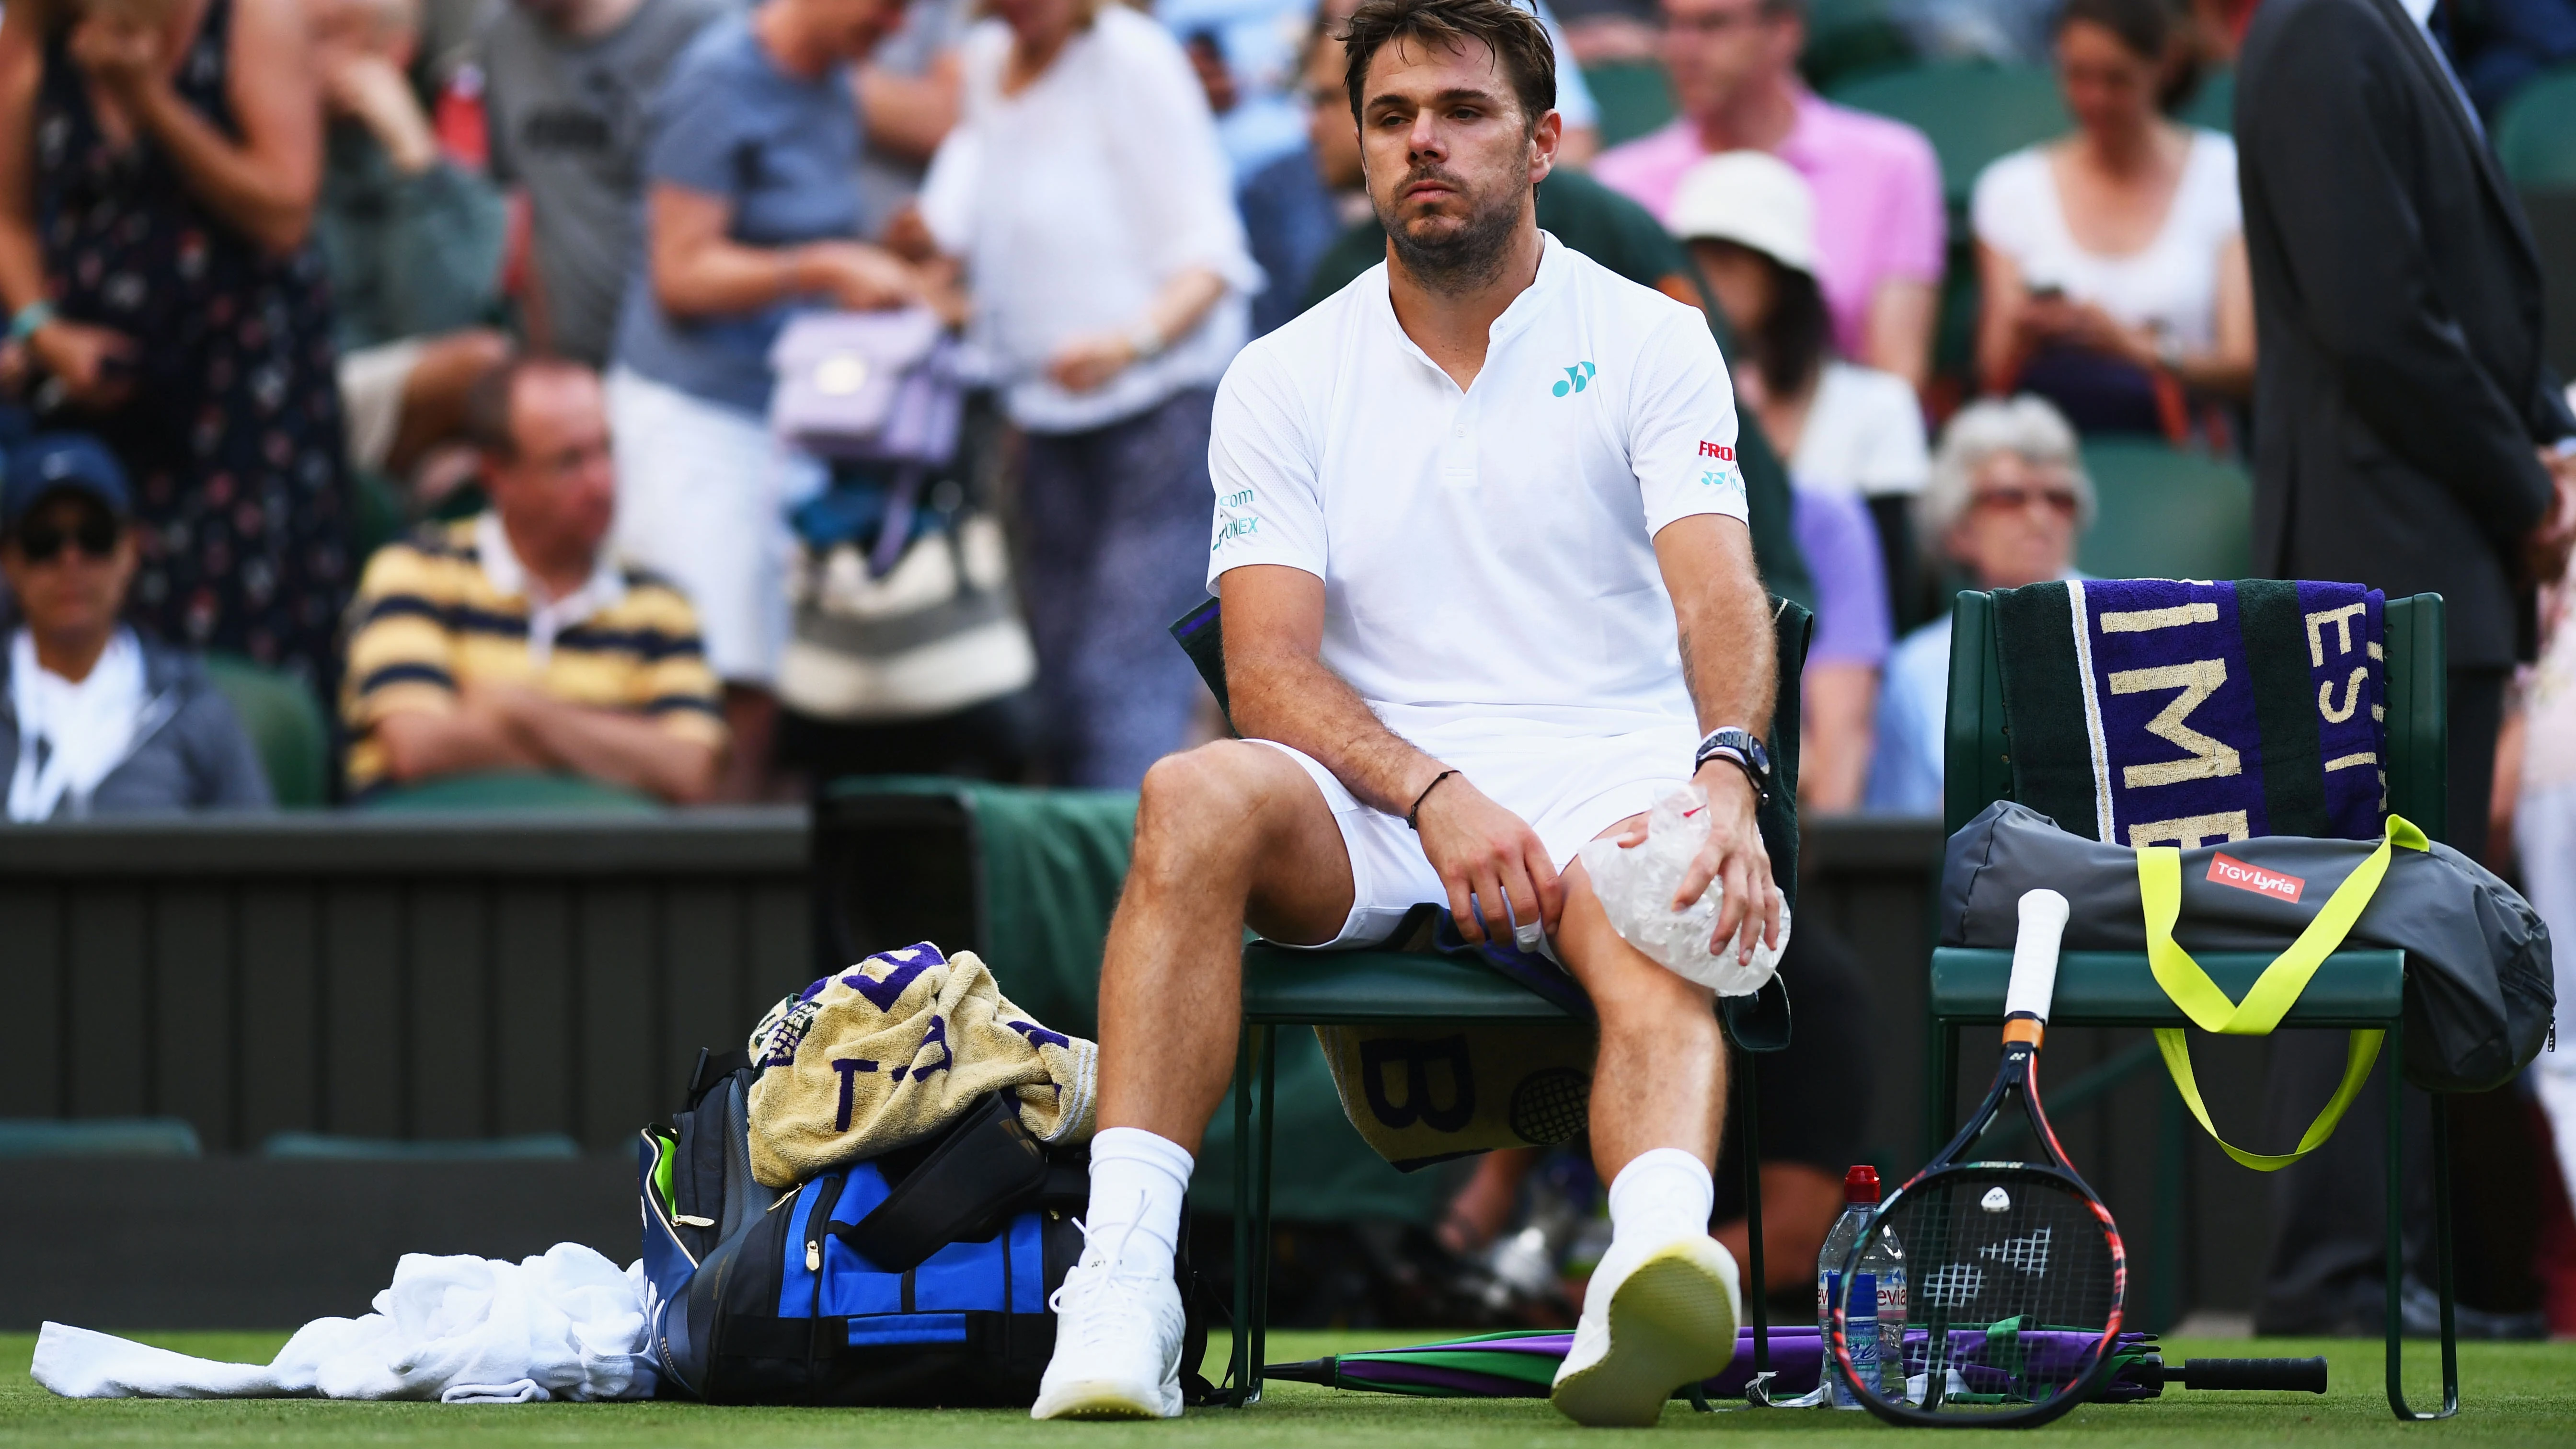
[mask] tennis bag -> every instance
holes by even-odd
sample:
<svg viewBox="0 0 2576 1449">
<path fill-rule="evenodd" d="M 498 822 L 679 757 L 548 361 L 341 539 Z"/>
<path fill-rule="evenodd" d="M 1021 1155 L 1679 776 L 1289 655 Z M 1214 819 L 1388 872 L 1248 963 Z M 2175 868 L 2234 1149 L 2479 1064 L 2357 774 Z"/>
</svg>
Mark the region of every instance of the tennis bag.
<svg viewBox="0 0 2576 1449">
<path fill-rule="evenodd" d="M 2379 842 L 2271 835 L 2179 851 L 2172 846 L 2125 847 L 2071 834 L 2027 806 L 2004 800 L 1990 806 L 1949 840 L 1941 890 L 1941 944 L 2009 949 L 2015 942 L 2021 893 L 2044 886 L 2067 895 L 2071 908 L 2064 949 L 2145 952 L 2166 994 L 2202 1029 L 2235 1034 L 2268 1034 L 2328 953 L 2340 947 L 2402 949 L 2405 954 L 2403 1070 L 2408 1081 L 2430 1092 L 2477 1092 L 2503 1085 L 2535 1056 L 2553 1029 L 2554 992 L 2550 940 L 2545 926 L 2520 894 L 2481 866 L 2393 814 Z M 2190 958 L 2193 950 L 2273 952 L 2277 958 L 2241 1003 L 2230 1002 Z M 2381 1033 L 2357 1032 L 2345 1083 L 2298 1153 L 2275 1159 L 2228 1150 L 2247 1165 L 2275 1167 L 2320 1144 L 2366 1075 Z M 2179 1087 L 2202 1120 L 2179 1028 L 2158 1036 Z"/>
<path fill-rule="evenodd" d="M 1054 1346 L 1055 1318 L 1048 1300 L 1083 1250 L 1074 1216 L 1088 1197 L 1087 1151 L 1042 1149 L 1001 1094 L 986 1097 L 943 1133 L 922 1143 L 822 1173 L 778 1194 L 759 1186 L 750 1175 L 743 1103 L 757 1073 L 739 1053 L 710 1065 L 703 1053 L 688 1105 L 668 1127 L 647 1128 L 639 1145 L 647 1308 L 662 1395 L 722 1403 L 864 1406 L 1016 1406 L 1031 1403 Z M 1184 1250 L 1175 1264 L 1188 1314 L 1183 1362 L 1203 1359 L 1206 1336 Z M 1208 1392 L 1193 1373 L 1193 1399 Z"/>
</svg>

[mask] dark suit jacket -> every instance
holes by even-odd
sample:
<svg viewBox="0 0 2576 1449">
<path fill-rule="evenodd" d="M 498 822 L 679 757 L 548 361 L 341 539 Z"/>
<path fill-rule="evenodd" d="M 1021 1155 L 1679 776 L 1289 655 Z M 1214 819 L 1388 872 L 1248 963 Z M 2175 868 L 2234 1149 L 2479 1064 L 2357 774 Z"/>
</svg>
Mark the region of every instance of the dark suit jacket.
<svg viewBox="0 0 2576 1449">
<path fill-rule="evenodd" d="M 2552 487 L 2534 449 L 2576 429 L 2543 356 L 2542 278 L 2533 244 L 2510 188 L 2427 46 L 2396 0 L 2267 0 L 2257 11 L 2240 56 L 2235 129 L 2260 352 L 2255 404 L 2257 569 L 2276 577 L 2364 581 L 2395 596 L 2430 590 L 2446 596 L 2452 667 L 2504 667 L 2533 648 L 2532 596 L 2515 574 L 2516 541 L 2544 517 Z"/>
</svg>

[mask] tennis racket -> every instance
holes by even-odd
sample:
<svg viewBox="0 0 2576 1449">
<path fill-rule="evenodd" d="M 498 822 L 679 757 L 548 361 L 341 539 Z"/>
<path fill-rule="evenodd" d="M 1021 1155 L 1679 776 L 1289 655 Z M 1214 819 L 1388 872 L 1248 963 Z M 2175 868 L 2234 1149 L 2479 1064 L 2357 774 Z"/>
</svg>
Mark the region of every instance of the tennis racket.
<svg viewBox="0 0 2576 1449">
<path fill-rule="evenodd" d="M 1956 1138 L 1880 1206 L 1845 1258 L 1830 1309 L 1830 1349 L 1860 1403 L 1880 1418 L 1896 1423 L 1999 1427 L 2045 1424 L 2093 1396 L 2117 1365 L 2112 1352 L 2121 1329 L 2125 1279 L 2125 1249 L 2110 1212 L 2070 1165 L 2042 1109 L 2035 1066 L 2050 1008 L 2068 902 L 2054 890 L 2024 893 L 2007 996 L 2002 1059 L 1989 1092 Z M 1971 1155 L 2017 1099 L 2045 1159 L 1989 1162 Z M 1854 1293 L 1874 1252 L 1882 1267 L 1902 1261 L 1905 1285 L 1891 1292 L 1873 1282 L 1875 1303 Z"/>
</svg>

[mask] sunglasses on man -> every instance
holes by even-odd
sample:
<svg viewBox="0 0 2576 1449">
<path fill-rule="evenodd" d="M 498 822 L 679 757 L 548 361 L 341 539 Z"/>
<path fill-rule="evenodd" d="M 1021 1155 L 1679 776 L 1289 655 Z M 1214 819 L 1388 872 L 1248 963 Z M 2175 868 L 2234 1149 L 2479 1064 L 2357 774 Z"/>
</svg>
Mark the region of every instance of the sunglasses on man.
<svg viewBox="0 0 2576 1449">
<path fill-rule="evenodd" d="M 75 525 L 67 528 L 53 518 L 36 518 L 21 525 L 15 534 L 16 546 L 27 562 L 38 565 L 50 564 L 68 547 L 76 547 L 91 560 L 106 560 L 115 550 L 122 530 L 118 521 L 104 512 L 86 511 Z"/>
</svg>

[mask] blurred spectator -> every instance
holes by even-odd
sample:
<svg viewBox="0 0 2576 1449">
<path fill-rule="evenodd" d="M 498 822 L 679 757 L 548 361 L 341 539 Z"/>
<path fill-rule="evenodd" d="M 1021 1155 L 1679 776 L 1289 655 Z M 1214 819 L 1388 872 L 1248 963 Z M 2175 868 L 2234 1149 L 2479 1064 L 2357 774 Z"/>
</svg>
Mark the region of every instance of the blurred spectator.
<svg viewBox="0 0 2576 1449">
<path fill-rule="evenodd" d="M 2445 598 L 2448 839 L 2471 856 L 2484 855 L 2504 694 L 2512 666 L 2536 645 L 2535 588 L 2563 574 L 2572 540 L 2566 494 L 2576 487 L 2576 422 L 2543 355 L 2543 276 L 2527 225 L 2430 24 L 2433 0 L 2263 0 L 2241 50 L 2236 125 L 2246 237 L 2260 345 L 2255 405 L 2255 571 L 2268 577 L 2355 580 L 2397 596 L 2434 591 Z M 2386 1157 L 2377 1133 L 2346 1134 L 2275 1179 L 2274 1232 L 2254 1319 L 2264 1333 L 2376 1332 L 2385 1319 Z M 2291 1033 L 2273 1049 L 2267 1084 L 2266 1124 L 2283 1123 L 2327 1096 L 2344 1063 L 2308 1033 Z M 2410 1262 L 2429 1244 L 2429 1191 L 2406 1209 Z"/>
<path fill-rule="evenodd" d="M 770 347 L 795 307 L 882 308 L 918 298 L 920 282 L 905 262 L 866 242 L 856 174 L 863 129 L 848 70 L 903 21 L 903 0 L 767 0 L 752 11 L 712 23 L 682 51 L 657 99 L 643 168 L 648 185 L 643 263 L 629 278 L 608 394 L 618 450 L 619 544 L 629 557 L 678 581 L 698 609 L 710 664 L 725 683 L 734 750 L 724 796 L 745 799 L 765 792 L 776 706 L 770 690 L 789 624 L 784 571 L 793 546 L 785 510 L 821 489 L 826 471 L 816 459 L 789 451 L 769 429 Z"/>
<path fill-rule="evenodd" d="M 1254 172 L 1238 186 L 1236 198 L 1253 258 L 1264 274 L 1263 288 L 1251 298 L 1250 335 L 1264 335 L 1304 310 L 1316 267 L 1348 220 L 1366 212 L 1356 131 L 1349 119 L 1343 49 L 1327 29 L 1333 22 L 1320 15 L 1305 52 L 1303 103 L 1308 126 L 1305 144 Z"/>
<path fill-rule="evenodd" d="M 2037 397 L 1972 402 L 1949 422 L 1933 460 L 1929 484 L 1917 500 L 1920 535 L 1944 563 L 1965 573 L 1965 587 L 1989 591 L 2072 577 L 2076 543 L 2096 512 L 2093 486 L 2082 466 L 2073 429 L 2054 407 Z M 1906 636 L 1891 653 L 1879 702 L 1876 743 L 1865 802 L 1871 811 L 1940 815 L 1943 805 L 1944 746 L 1951 619 L 1947 613 Z"/>
<path fill-rule="evenodd" d="M 11 458 L 0 520 L 0 562 L 20 616 L 0 671 L 0 750 L 14 763 L 7 794 L 7 817 L 12 823 L 84 818 L 89 815 L 216 808 L 266 809 L 273 797 L 258 757 L 231 708 L 193 656 L 138 635 L 120 617 L 140 561 L 128 482 L 111 452 L 87 435 L 55 434 L 32 439 Z"/>
<path fill-rule="evenodd" d="M 2227 136 L 2171 122 L 2158 111 L 2157 96 L 2173 60 L 2178 20 L 2164 0 L 2068 0 L 2057 19 L 2057 70 L 2077 131 L 2065 140 L 2015 151 L 1989 165 L 1977 180 L 1972 206 L 1982 297 L 1977 343 L 1979 374 L 1990 393 L 2033 392 L 2052 399 L 2081 431 L 2163 433 L 2180 443 L 2190 430 L 2185 391 L 2240 399 L 2251 393 L 2255 358 L 2254 319 L 2237 188 L 2235 147 Z"/>
<path fill-rule="evenodd" d="M 486 324 L 496 310 L 506 212 L 496 192 L 440 155 L 431 124 L 407 78 L 418 44 L 417 0 L 309 0 L 314 50 L 329 127 L 315 231 L 330 271 L 337 321 L 338 373 L 350 460 L 356 467 L 406 477 L 430 447 L 456 435 L 468 386 L 509 354 L 509 339 Z"/>
<path fill-rule="evenodd" d="M 342 710 L 352 738 L 347 768 L 351 793 L 456 774 L 514 770 L 565 771 L 686 803 L 707 796 L 725 743 L 715 678 L 702 659 L 694 613 L 678 590 L 652 574 L 617 565 L 603 547 L 617 502 L 605 404 L 596 373 L 568 360 L 534 359 L 504 364 L 475 381 L 467 401 L 467 428 L 483 455 L 483 481 L 493 506 L 474 518 L 429 527 L 413 541 L 388 545 L 369 562 L 353 606 Z"/>
<path fill-rule="evenodd" d="M 878 46 L 859 67 L 855 79 L 864 131 L 859 176 L 862 210 L 872 240 L 877 238 L 918 192 L 929 161 L 956 122 L 962 98 L 958 48 L 972 19 L 972 0 L 912 0 L 901 26 Z"/>
<path fill-rule="evenodd" d="M 1247 295 L 1259 286 L 1205 98 L 1180 46 L 1161 26 L 1124 6 L 1088 0 L 992 0 L 993 19 L 977 27 L 965 44 L 965 118 L 935 160 L 920 210 L 937 245 L 964 260 L 977 298 L 976 333 L 1005 380 L 1005 410 L 1027 439 L 1019 499 L 1025 594 L 1040 666 L 1039 689 L 1063 784 L 1134 789 L 1153 760 L 1182 744 L 1201 691 L 1192 668 L 1163 630 L 1204 594 L 1198 582 L 1208 537 L 1208 438 L 1216 383 L 1247 335 Z"/>
<path fill-rule="evenodd" d="M 1830 325 L 1817 281 L 1812 198 L 1802 177 L 1768 153 L 1738 150 L 1702 161 L 1683 179 L 1668 220 L 1740 340 L 1735 388 L 1775 447 L 1788 454 L 1798 540 L 1817 585 L 1816 624 L 1804 671 L 1799 795 L 1802 807 L 1830 813 L 1858 808 L 1865 784 L 1879 671 L 1889 651 L 1891 623 L 1885 570 L 1865 494 L 1903 496 L 1921 490 L 1928 463 L 1916 396 L 1901 378 L 1830 357 Z"/>
<path fill-rule="evenodd" d="M 533 260 L 524 301 L 524 320 L 531 347 L 604 369 L 609 362 L 626 277 L 637 262 L 647 108 L 678 53 L 709 21 L 730 8 L 726 0 L 507 0 L 480 39 L 492 171 L 496 182 L 523 187 L 530 209 Z"/>
<path fill-rule="evenodd" d="M 322 681 L 334 665 L 333 633 L 352 569 L 342 424 L 332 363 L 332 314 L 319 251 L 307 244 L 321 166 L 321 116 L 304 15 L 296 0 L 140 0 L 114 8 L 22 1 L 0 33 L 0 152 L 14 158 L 0 189 L 0 291 L 12 313 L 9 331 L 39 373 L 30 397 L 37 414 L 97 429 L 134 481 L 139 560 L 134 609 L 164 639 L 235 651 Z"/>
<path fill-rule="evenodd" d="M 2542 594 L 2543 651 L 2524 681 L 2520 719 L 2520 768 L 2511 783 L 2518 795 L 2511 816 L 2521 887 L 2554 939 L 2557 1000 L 2576 1004 L 2576 929 L 2576 570 L 2570 570 Z M 2569 1199 L 2576 1202 L 2576 1042 L 2536 1058 L 2530 1076 L 2552 1129 L 2557 1166 L 2569 1184 Z"/>
<path fill-rule="evenodd" d="M 1665 217 L 1684 173 L 1705 156 L 1745 148 L 1772 152 L 1798 170 L 1814 191 L 1819 280 L 1833 323 L 1835 346 L 1847 358 L 1900 376 L 1918 391 L 1926 380 L 1947 228 L 1938 164 L 1927 138 L 1909 126 L 1826 102 L 1807 89 L 1794 68 L 1807 33 L 1802 0 L 1663 0 L 1664 56 L 1680 115 L 1668 126 L 1603 153 L 1593 168 L 1602 181 Z"/>
</svg>

